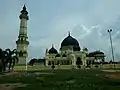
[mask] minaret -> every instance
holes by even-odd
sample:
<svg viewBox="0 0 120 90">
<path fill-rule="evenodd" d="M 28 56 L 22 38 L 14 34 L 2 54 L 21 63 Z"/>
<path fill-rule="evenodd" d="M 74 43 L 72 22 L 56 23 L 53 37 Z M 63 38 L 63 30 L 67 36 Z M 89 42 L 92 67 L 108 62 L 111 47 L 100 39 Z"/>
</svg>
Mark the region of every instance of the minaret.
<svg viewBox="0 0 120 90">
<path fill-rule="evenodd" d="M 48 56 L 49 52 L 48 54 L 48 48 L 46 48 L 45 57 L 45 66 L 48 66 L 48 58 L 49 60 Z"/>
<path fill-rule="evenodd" d="M 26 39 L 28 39 L 27 32 L 27 20 L 29 19 L 28 14 L 27 10 L 26 12 L 26 7 L 24 4 L 24 6 L 19 17 L 20 19 L 20 26 L 18 40 L 16 41 L 17 47 L 16 46 L 17 51 L 17 55 L 19 59 L 18 65 L 19 64 L 26 64 L 28 57 L 28 49 L 29 41 Z"/>
</svg>

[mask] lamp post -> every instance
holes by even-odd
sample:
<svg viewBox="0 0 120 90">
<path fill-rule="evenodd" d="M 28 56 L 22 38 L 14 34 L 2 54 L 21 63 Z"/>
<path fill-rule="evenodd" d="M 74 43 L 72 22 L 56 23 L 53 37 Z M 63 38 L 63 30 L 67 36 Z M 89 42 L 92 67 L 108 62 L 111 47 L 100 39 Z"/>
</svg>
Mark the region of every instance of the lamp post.
<svg viewBox="0 0 120 90">
<path fill-rule="evenodd" d="M 112 52 L 112 56 L 114 67 L 115 68 L 114 55 L 113 48 L 111 35 L 112 29 L 108 30 L 108 31 L 110 38 L 111 48 Z"/>
</svg>

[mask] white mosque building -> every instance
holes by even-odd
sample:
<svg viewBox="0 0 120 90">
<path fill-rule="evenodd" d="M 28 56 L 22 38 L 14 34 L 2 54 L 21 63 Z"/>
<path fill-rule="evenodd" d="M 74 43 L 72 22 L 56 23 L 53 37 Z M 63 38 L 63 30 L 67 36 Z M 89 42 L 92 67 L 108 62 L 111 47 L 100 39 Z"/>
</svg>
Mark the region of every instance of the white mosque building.
<svg viewBox="0 0 120 90">
<path fill-rule="evenodd" d="M 92 52 L 88 53 L 88 49 L 87 48 L 83 48 L 82 51 L 78 41 L 72 36 L 70 34 L 70 32 L 69 32 L 67 37 L 62 41 L 59 51 L 55 49 L 56 48 L 52 45 L 53 46 L 49 49 L 50 50 L 46 49 L 45 58 L 46 62 L 45 63 L 46 66 L 51 65 L 71 65 L 75 66 L 76 65 L 80 65 L 84 67 L 87 66 L 88 63 L 97 61 L 99 62 L 104 60 L 104 56 L 105 57 L 103 52 L 97 51 Z"/>
</svg>

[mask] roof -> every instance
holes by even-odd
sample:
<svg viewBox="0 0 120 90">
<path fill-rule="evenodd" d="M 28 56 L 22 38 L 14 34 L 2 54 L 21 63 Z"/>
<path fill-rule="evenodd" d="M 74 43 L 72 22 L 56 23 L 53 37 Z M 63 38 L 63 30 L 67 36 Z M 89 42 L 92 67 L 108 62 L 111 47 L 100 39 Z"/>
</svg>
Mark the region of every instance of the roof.
<svg viewBox="0 0 120 90">
<path fill-rule="evenodd" d="M 100 51 L 93 51 L 95 52 L 91 52 L 86 55 L 89 57 L 93 57 L 99 55 L 97 54 L 102 54 L 104 57 L 104 53 Z"/>
</svg>

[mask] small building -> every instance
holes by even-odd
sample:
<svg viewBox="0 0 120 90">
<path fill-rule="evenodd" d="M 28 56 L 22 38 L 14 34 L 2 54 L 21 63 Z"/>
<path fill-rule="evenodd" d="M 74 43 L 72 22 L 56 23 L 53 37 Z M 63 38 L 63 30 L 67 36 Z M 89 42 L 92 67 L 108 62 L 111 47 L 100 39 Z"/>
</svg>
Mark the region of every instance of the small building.
<svg viewBox="0 0 120 90">
<path fill-rule="evenodd" d="M 100 63 L 104 63 L 105 61 L 105 57 L 104 53 L 99 50 L 97 51 L 91 52 L 86 55 L 87 57 L 87 64 L 91 64 Z"/>
</svg>

